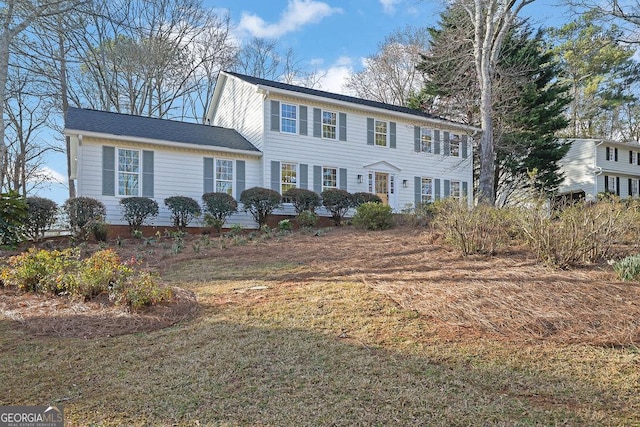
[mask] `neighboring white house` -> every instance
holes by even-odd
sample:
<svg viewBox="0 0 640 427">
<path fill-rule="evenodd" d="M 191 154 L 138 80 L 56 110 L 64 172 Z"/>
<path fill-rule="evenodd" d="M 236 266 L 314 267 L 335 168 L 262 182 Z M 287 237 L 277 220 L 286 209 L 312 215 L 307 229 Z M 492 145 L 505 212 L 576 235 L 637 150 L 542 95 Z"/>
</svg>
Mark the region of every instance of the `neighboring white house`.
<svg viewBox="0 0 640 427">
<path fill-rule="evenodd" d="M 640 144 L 611 141 L 599 139 L 574 139 L 568 152 L 559 163 L 565 178 L 559 189 L 559 195 L 573 195 L 573 197 L 583 197 L 587 200 L 595 200 L 598 193 L 609 192 L 624 198 L 639 196 L 640 169 Z"/>
<path fill-rule="evenodd" d="M 472 204 L 472 144 L 469 137 L 479 129 L 431 116 L 417 110 L 221 71 L 207 114 L 207 125 L 203 125 L 91 110 L 70 108 L 66 116 L 65 134 L 71 141 L 72 177 L 76 179 L 77 195 L 97 198 L 107 206 L 107 223 L 124 224 L 119 202 L 122 197 L 147 196 L 156 200 L 162 209 L 154 225 L 170 225 L 169 213 L 163 203 L 164 198 L 176 195 L 190 196 L 200 202 L 202 194 L 213 191 L 226 192 L 238 199 L 244 189 L 256 186 L 272 188 L 281 193 L 292 187 L 307 188 L 319 193 L 327 188 L 340 188 L 352 192 L 376 193 L 397 212 L 408 207 L 446 197 L 466 198 Z M 247 214 L 238 213 L 228 221 L 250 227 L 256 226 Z M 285 204 L 280 214 L 293 214 L 292 206 Z"/>
</svg>

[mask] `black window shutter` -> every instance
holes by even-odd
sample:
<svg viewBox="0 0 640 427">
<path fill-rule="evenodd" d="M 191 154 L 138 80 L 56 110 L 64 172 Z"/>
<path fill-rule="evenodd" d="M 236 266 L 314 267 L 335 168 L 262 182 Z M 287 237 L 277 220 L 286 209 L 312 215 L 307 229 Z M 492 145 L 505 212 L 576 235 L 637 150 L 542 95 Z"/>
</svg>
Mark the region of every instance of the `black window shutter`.
<svg viewBox="0 0 640 427">
<path fill-rule="evenodd" d="M 245 161 L 241 160 L 236 160 L 235 165 L 236 163 L 236 181 L 235 185 L 236 195 L 236 199 L 239 200 L 242 193 L 245 189 L 246 184 L 245 171 Z"/>
<path fill-rule="evenodd" d="M 154 198 L 154 151 L 142 151 L 142 161 L 143 159 L 142 168 L 143 173 L 142 176 L 142 196 L 147 197 Z"/>
<path fill-rule="evenodd" d="M 617 163 L 618 159 L 618 148 L 615 148 L 614 151 L 614 159 Z"/>
<path fill-rule="evenodd" d="M 300 135 L 307 135 L 308 133 L 308 110 L 306 106 L 299 106 L 299 115 L 300 131 Z"/>
<path fill-rule="evenodd" d="M 609 183 L 608 176 L 606 175 L 604 175 L 604 186 L 605 192 L 608 192 L 609 190 L 609 186 L 608 188 Z"/>
<path fill-rule="evenodd" d="M 629 163 L 632 164 L 633 162 L 633 151 L 630 150 L 629 153 Z"/>
<path fill-rule="evenodd" d="M 313 108 L 313 136 L 318 138 L 321 137 L 322 133 L 321 122 L 321 110 L 317 108 Z"/>
<path fill-rule="evenodd" d="M 346 141 L 347 139 L 347 115 L 344 113 L 339 113 L 339 140 L 342 141 Z"/>
<path fill-rule="evenodd" d="M 115 196 L 115 147 L 109 146 L 102 146 L 102 195 L 109 196 Z"/>
<path fill-rule="evenodd" d="M 616 177 L 616 195 L 619 196 L 620 196 L 620 177 Z"/>
<path fill-rule="evenodd" d="M 630 177 L 628 180 L 628 196 L 632 196 L 632 180 Z"/>
<path fill-rule="evenodd" d="M 280 162 L 276 161 L 271 161 L 271 189 L 275 191 L 280 192 Z"/>
<path fill-rule="evenodd" d="M 280 105 L 279 101 L 272 100 L 271 103 L 271 130 L 274 131 L 279 131 L 280 129 Z"/>
<path fill-rule="evenodd" d="M 606 160 L 610 160 L 610 157 L 611 151 L 610 147 L 606 147 Z"/>
<path fill-rule="evenodd" d="M 367 118 L 367 144 L 370 145 L 374 145 L 374 119 L 372 118 Z"/>
</svg>

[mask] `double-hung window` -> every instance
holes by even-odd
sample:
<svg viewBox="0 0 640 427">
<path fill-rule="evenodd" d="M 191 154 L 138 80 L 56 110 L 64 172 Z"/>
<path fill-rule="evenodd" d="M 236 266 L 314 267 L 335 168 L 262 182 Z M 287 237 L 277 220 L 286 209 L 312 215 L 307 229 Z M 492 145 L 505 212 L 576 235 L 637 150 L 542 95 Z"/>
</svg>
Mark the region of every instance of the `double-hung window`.
<svg viewBox="0 0 640 427">
<path fill-rule="evenodd" d="M 420 127 L 420 148 L 421 152 L 432 153 L 433 151 L 433 129 L 426 127 Z"/>
<path fill-rule="evenodd" d="M 322 114 L 322 137 L 329 139 L 337 139 L 337 113 L 329 111 L 324 111 L 323 109 Z"/>
<path fill-rule="evenodd" d="M 285 133 L 290 133 L 297 134 L 297 106 L 289 104 L 281 103 L 281 131 Z"/>
<path fill-rule="evenodd" d="M 387 143 L 388 125 L 386 121 L 382 121 L 376 120 L 375 123 L 375 145 L 380 146 L 386 147 Z"/>
<path fill-rule="evenodd" d="M 639 180 L 637 179 L 630 179 L 631 183 L 630 194 L 635 197 L 637 197 L 639 193 Z"/>
<path fill-rule="evenodd" d="M 451 134 L 449 143 L 450 145 L 450 155 L 455 157 L 459 157 L 461 154 L 461 138 L 459 134 Z"/>
<path fill-rule="evenodd" d="M 455 199 L 459 199 L 461 196 L 461 182 L 452 180 L 450 183 L 450 197 L 454 198 Z"/>
<path fill-rule="evenodd" d="M 433 178 L 424 178 L 424 176 L 421 180 L 421 199 L 422 203 L 430 203 L 434 201 L 433 194 Z"/>
<path fill-rule="evenodd" d="M 292 163 L 287 163 L 281 162 L 281 195 L 291 188 L 297 188 L 297 165 Z"/>
<path fill-rule="evenodd" d="M 140 150 L 124 149 L 118 149 L 118 196 L 138 196 L 140 191 Z"/>
<path fill-rule="evenodd" d="M 325 167 L 324 166 L 322 174 L 322 189 L 324 190 L 326 189 L 337 188 L 337 168 Z"/>
<path fill-rule="evenodd" d="M 216 159 L 216 169 L 215 173 L 216 183 L 215 191 L 232 195 L 233 193 L 233 160 L 221 159 Z"/>
</svg>

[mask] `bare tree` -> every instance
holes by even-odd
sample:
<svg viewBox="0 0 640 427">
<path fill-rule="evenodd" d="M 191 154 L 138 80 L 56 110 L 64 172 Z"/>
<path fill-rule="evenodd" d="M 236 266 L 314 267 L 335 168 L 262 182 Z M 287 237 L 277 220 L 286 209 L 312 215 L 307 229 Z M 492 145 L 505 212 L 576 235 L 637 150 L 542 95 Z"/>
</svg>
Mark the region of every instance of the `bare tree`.
<svg viewBox="0 0 640 427">
<path fill-rule="evenodd" d="M 428 31 L 424 28 L 415 28 L 408 26 L 403 29 L 397 30 L 385 38 L 383 42 L 378 45 L 378 52 L 364 59 L 364 69 L 350 76 L 345 86 L 360 97 L 394 105 L 407 105 L 409 98 L 420 90 L 422 83 L 417 66 L 428 47 Z"/>
</svg>

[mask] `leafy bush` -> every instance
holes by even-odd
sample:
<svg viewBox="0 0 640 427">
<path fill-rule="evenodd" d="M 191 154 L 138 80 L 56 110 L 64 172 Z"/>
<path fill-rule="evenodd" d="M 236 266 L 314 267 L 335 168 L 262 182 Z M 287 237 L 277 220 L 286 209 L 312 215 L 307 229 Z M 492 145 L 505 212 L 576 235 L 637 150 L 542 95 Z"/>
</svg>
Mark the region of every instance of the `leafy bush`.
<svg viewBox="0 0 640 427">
<path fill-rule="evenodd" d="M 74 235 L 79 236 L 86 239 L 91 231 L 92 224 L 96 221 L 103 221 L 106 214 L 106 209 L 103 203 L 95 199 L 88 197 L 78 197 L 69 199 L 63 204 L 63 209 L 69 220 L 70 226 Z"/>
<path fill-rule="evenodd" d="M 635 255 L 629 256 L 618 261 L 613 264 L 613 268 L 620 280 L 627 281 L 636 281 L 640 280 L 640 253 Z"/>
<path fill-rule="evenodd" d="M 550 212 L 548 208 L 542 203 L 535 207 L 525 210 L 519 220 L 520 228 L 529 246 L 538 259 L 545 264 L 560 268 L 564 268 L 585 263 L 592 263 L 606 258 L 612 247 L 620 240 L 627 238 L 631 230 L 628 224 L 635 224 L 638 220 L 638 212 L 634 209 L 628 209 L 625 204 L 610 198 L 605 198 L 596 203 L 590 204 L 584 202 L 576 203 L 559 210 Z M 637 242 L 638 235 L 636 229 L 634 238 Z"/>
<path fill-rule="evenodd" d="M 241 192 L 240 201 L 244 206 L 244 210 L 249 212 L 260 227 L 266 224 L 268 218 L 272 213 L 273 211 L 281 206 L 281 197 L 278 192 L 270 189 L 258 187 L 254 187 Z"/>
<path fill-rule="evenodd" d="M 167 206 L 172 213 L 171 218 L 175 227 L 181 230 L 187 227 L 190 222 L 195 218 L 201 216 L 201 209 L 197 201 L 192 198 L 185 196 L 173 196 L 164 200 L 165 205 Z"/>
<path fill-rule="evenodd" d="M 357 208 L 359 206 L 365 203 L 382 203 L 382 199 L 375 194 L 366 192 L 357 192 L 352 195 L 353 201 L 353 207 Z"/>
<path fill-rule="evenodd" d="M 358 227 L 371 230 L 384 230 L 390 228 L 393 224 L 393 216 L 391 207 L 377 202 L 367 202 L 358 206 L 355 214 L 353 218 L 353 224 Z"/>
<path fill-rule="evenodd" d="M 58 209 L 58 205 L 52 200 L 46 198 L 36 197 L 28 197 L 26 200 L 28 214 L 24 224 L 26 235 L 36 241 L 43 237 L 44 237 L 45 232 L 51 228 L 55 222 Z"/>
<path fill-rule="evenodd" d="M 297 215 L 296 219 L 300 227 L 305 228 L 312 228 L 316 226 L 318 222 L 318 216 L 315 212 L 309 211 L 302 211 Z"/>
<path fill-rule="evenodd" d="M 339 226 L 341 224 L 342 220 L 350 208 L 353 207 L 353 198 L 351 194 L 344 190 L 338 189 L 328 189 L 321 192 L 322 204 L 331 212 L 335 225 Z"/>
<path fill-rule="evenodd" d="M 159 207 L 156 201 L 147 197 L 128 197 L 120 200 L 120 203 L 123 214 L 123 218 L 129 225 L 132 232 L 140 229 L 146 221 L 156 217 L 159 212 Z"/>
<path fill-rule="evenodd" d="M 15 246 L 22 238 L 22 227 L 28 217 L 28 210 L 26 200 L 13 190 L 8 192 L 0 194 L 0 245 L 4 245 Z"/>
<path fill-rule="evenodd" d="M 288 231 L 292 230 L 293 226 L 290 220 L 288 219 L 284 219 L 278 222 L 278 229 L 281 231 Z"/>
<path fill-rule="evenodd" d="M 308 211 L 315 212 L 315 209 L 321 206 L 321 199 L 319 195 L 313 191 L 301 188 L 289 188 L 282 196 L 291 202 L 297 214 L 299 214 L 304 211 Z"/>
<path fill-rule="evenodd" d="M 108 225 L 105 221 L 97 220 L 92 222 L 90 226 L 90 230 L 97 242 L 106 242 L 108 235 Z"/>
<path fill-rule="evenodd" d="M 202 197 L 206 213 L 205 216 L 205 221 L 208 226 L 213 226 L 219 233 L 227 218 L 237 211 L 238 204 L 232 196 L 226 193 L 205 193 Z"/>
<path fill-rule="evenodd" d="M 446 241 L 456 247 L 464 256 L 472 254 L 494 254 L 498 248 L 510 242 L 514 228 L 513 212 L 505 208 L 499 209 L 495 207 L 483 204 L 479 205 L 473 209 L 469 209 L 466 203 L 462 203 L 458 200 L 449 198 L 432 204 L 435 212 L 434 225 L 443 232 Z"/>
<path fill-rule="evenodd" d="M 148 273 L 142 272 L 137 274 L 132 267 L 133 262 L 122 263 L 117 253 L 112 250 L 101 250 L 84 260 L 80 259 L 78 248 L 61 251 L 37 250 L 33 249 L 9 259 L 8 266 L 0 270 L 0 278 L 6 286 L 14 286 L 25 292 L 33 292 L 41 294 L 52 293 L 58 295 L 67 294 L 74 298 L 87 300 L 101 294 L 109 294 L 109 298 L 117 304 L 125 305 L 134 310 L 159 301 L 172 298 L 172 290 L 159 287 Z"/>
</svg>

